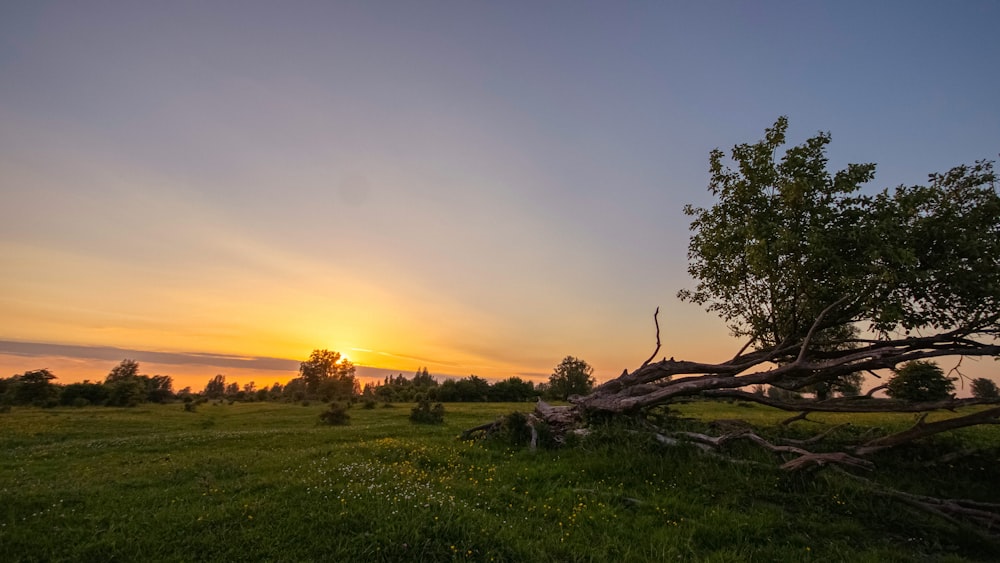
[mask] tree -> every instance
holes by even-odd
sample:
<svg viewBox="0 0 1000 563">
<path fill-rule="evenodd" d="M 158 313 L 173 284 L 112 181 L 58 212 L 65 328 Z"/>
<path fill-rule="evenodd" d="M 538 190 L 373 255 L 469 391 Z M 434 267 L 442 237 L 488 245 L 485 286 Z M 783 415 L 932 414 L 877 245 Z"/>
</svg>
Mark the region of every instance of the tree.
<svg viewBox="0 0 1000 563">
<path fill-rule="evenodd" d="M 155 375 L 148 379 L 147 386 L 147 400 L 156 403 L 164 403 L 173 399 L 174 395 L 172 386 L 173 382 L 172 377 L 164 375 Z"/>
<path fill-rule="evenodd" d="M 943 371 L 935 363 L 926 361 L 912 361 L 895 371 L 895 375 L 890 380 L 887 386 L 886 392 L 891 398 L 914 402 L 926 402 L 947 399 L 954 390 L 953 380 L 946 377 Z"/>
<path fill-rule="evenodd" d="M 124 359 L 110 371 L 105 380 L 105 384 L 110 384 L 129 379 L 139 377 L 139 363 L 134 360 L 128 359 Z"/>
<path fill-rule="evenodd" d="M 107 404 L 111 406 L 134 406 L 148 399 L 148 377 L 139 375 L 139 363 L 130 359 L 124 359 L 110 371 L 105 380 L 105 385 L 108 389 L 108 395 Z"/>
<path fill-rule="evenodd" d="M 63 405 L 82 406 L 91 405 L 102 405 L 108 398 L 108 387 L 100 383 L 93 383 L 89 381 L 65 385 L 60 396 L 60 403 Z"/>
<path fill-rule="evenodd" d="M 14 387 L 14 403 L 26 405 L 33 404 L 40 406 L 46 406 L 58 396 L 58 389 L 50 383 L 57 377 L 47 369 L 39 369 L 25 372 L 17 377 Z"/>
<path fill-rule="evenodd" d="M 948 380 L 908 401 L 863 395 L 810 400 L 798 398 L 796 392 L 832 387 L 855 374 L 899 369 L 905 374 L 915 362 L 950 356 L 1000 356 L 1000 202 L 991 160 L 957 166 L 942 174 L 930 174 L 927 186 L 901 186 L 866 195 L 860 188 L 874 177 L 873 164 L 851 164 L 834 174 L 827 170 L 828 133 L 821 133 L 782 152 L 788 120 L 781 117 L 758 143 L 736 145 L 729 154 L 735 166 L 729 168 L 720 149 L 709 153 L 709 191 L 716 199 L 709 208 L 685 207 L 692 219 L 688 269 L 697 284 L 678 296 L 718 314 L 734 334 L 747 342 L 730 360 L 714 363 L 669 359 L 655 361 L 661 348 L 658 313 L 653 313 L 657 345 L 647 361 L 583 395 L 569 396 L 570 405 L 555 407 L 539 400 L 528 422 L 533 428 L 543 423 L 557 442 L 600 415 L 645 417 L 643 428 L 655 427 L 652 409 L 690 398 L 737 399 L 800 413 L 785 422 L 789 424 L 813 412 L 927 412 L 990 403 L 990 408 L 969 410 L 928 424 L 922 416 L 912 428 L 842 446 L 843 451 L 813 452 L 806 447 L 814 441 L 774 444 L 745 428 L 718 437 L 660 427 L 656 437 L 662 444 L 696 442 L 700 448 L 717 449 L 730 440 L 745 439 L 787 457 L 781 468 L 791 471 L 832 465 L 872 469 L 871 454 L 956 428 L 996 422 L 1000 417 L 999 399 L 947 397 Z M 913 497 L 913 502 L 939 514 L 991 523 L 1000 522 L 1000 509 L 982 519 L 960 502 L 933 503 Z M 465 436 L 500 431 L 502 420 L 466 431 Z M 767 394 L 751 392 L 761 386 L 776 390 Z"/>
<path fill-rule="evenodd" d="M 996 384 L 992 380 L 985 378 L 977 378 L 972 381 L 971 391 L 974 398 L 983 399 L 991 399 L 1000 398 L 1000 390 Z"/>
<path fill-rule="evenodd" d="M 225 393 L 226 387 L 226 380 L 225 376 L 221 374 L 218 374 L 209 380 L 203 392 L 205 396 L 210 399 L 221 399 Z"/>
<path fill-rule="evenodd" d="M 315 395 L 320 395 L 328 400 L 334 398 L 349 398 L 360 394 L 360 387 L 355 376 L 355 366 L 338 352 L 317 349 L 312 352 L 309 359 L 300 364 L 300 377 L 304 380 L 308 392 Z"/>
<path fill-rule="evenodd" d="M 412 380 L 411 379 L 413 386 L 426 388 L 427 387 L 433 387 L 438 385 L 438 382 L 429 373 L 427 368 L 423 367 L 417 371 Z"/>
<path fill-rule="evenodd" d="M 489 390 L 489 400 L 499 402 L 519 402 L 528 400 L 538 396 L 538 394 L 532 382 L 523 380 L 518 377 L 510 377 L 510 378 L 494 383 Z"/>
<path fill-rule="evenodd" d="M 709 190 L 719 201 L 709 209 L 687 206 L 684 212 L 693 217 L 689 272 L 698 282 L 694 291 L 680 291 L 679 296 L 716 312 L 728 323 L 734 335 L 749 338 L 760 349 L 802 340 L 825 310 L 811 345 L 842 339 L 854 322 L 867 322 L 872 330 L 885 337 L 897 329 L 980 330 L 996 325 L 1000 287 L 995 282 L 1000 271 L 1000 199 L 995 192 L 992 162 L 984 161 L 930 176 L 930 186 L 899 187 L 870 196 L 857 194 L 862 185 L 874 178 L 874 164 L 851 164 L 834 175 L 827 171 L 825 150 L 831 136 L 824 132 L 787 151 L 779 163 L 773 157 L 784 143 L 788 119 L 780 118 L 759 143 L 737 145 L 731 153 L 738 166 L 735 171 L 723 165 L 724 152 L 711 151 Z"/>
<path fill-rule="evenodd" d="M 595 382 L 593 375 L 593 368 L 583 360 L 570 356 L 566 356 L 549 377 L 549 394 L 553 397 L 564 400 L 574 395 L 583 395 L 590 392 Z"/>
</svg>

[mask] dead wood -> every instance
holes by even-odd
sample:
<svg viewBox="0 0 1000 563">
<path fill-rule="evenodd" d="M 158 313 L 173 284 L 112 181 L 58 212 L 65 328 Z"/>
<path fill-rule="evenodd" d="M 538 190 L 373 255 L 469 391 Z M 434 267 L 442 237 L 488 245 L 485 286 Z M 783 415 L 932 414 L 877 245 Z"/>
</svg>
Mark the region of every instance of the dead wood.
<svg viewBox="0 0 1000 563">
<path fill-rule="evenodd" d="M 846 423 L 838 424 L 810 438 L 801 440 L 791 439 L 782 439 L 782 442 L 793 445 L 805 446 L 817 443 L 830 434 L 840 429 L 852 425 L 848 422 Z"/>
<path fill-rule="evenodd" d="M 1000 406 L 967 415 L 938 421 L 930 423 L 925 423 L 926 415 L 921 416 L 915 425 L 907 430 L 872 440 L 854 450 L 857 455 L 868 455 L 875 452 L 942 432 L 980 424 L 997 424 L 1000 416 Z"/>
<path fill-rule="evenodd" d="M 899 500 L 913 507 L 935 515 L 959 527 L 970 531 L 988 540 L 996 541 L 1000 532 L 1000 504 L 983 502 L 967 499 L 939 498 L 909 493 L 876 483 L 864 477 L 833 467 L 840 475 L 860 483 L 875 494 Z"/>
</svg>

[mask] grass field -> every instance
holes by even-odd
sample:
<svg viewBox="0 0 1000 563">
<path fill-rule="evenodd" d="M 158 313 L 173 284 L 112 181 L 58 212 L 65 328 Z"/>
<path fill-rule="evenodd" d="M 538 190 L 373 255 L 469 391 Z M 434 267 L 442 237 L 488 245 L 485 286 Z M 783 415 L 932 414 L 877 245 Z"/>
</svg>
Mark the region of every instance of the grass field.
<svg viewBox="0 0 1000 563">
<path fill-rule="evenodd" d="M 368 410 L 354 407 L 350 426 L 320 426 L 317 421 L 323 405 L 248 403 L 202 406 L 188 413 L 178 404 L 131 408 L 17 409 L 0 414 L 0 560 L 5 561 L 453 561 L 931 561 L 997 560 L 1000 554 L 987 540 L 829 472 L 808 476 L 783 474 L 771 455 L 747 445 L 735 445 L 731 453 L 768 464 L 733 464 L 709 458 L 688 447 L 664 448 L 638 434 L 611 427 L 568 449 L 531 451 L 457 440 L 460 431 L 514 410 L 530 410 L 528 404 L 448 404 L 444 426 L 413 425 L 408 420 L 410 405 Z M 877 457 L 876 480 L 914 492 L 1000 501 L 997 426 L 946 435 L 930 443 Z M 679 406 L 679 414 L 695 419 L 744 418 L 768 431 L 785 415 L 764 407 L 721 403 L 696 403 Z M 857 417 L 842 437 L 856 436 L 873 426 L 888 429 L 912 424 L 913 415 Z M 943 447 L 986 447 L 989 454 L 972 454 L 949 464 L 925 465 Z M 814 416 L 822 423 L 800 422 L 786 432 L 810 434 L 848 417 Z M 677 420 L 677 424 L 699 426 L 696 420 Z"/>
</svg>

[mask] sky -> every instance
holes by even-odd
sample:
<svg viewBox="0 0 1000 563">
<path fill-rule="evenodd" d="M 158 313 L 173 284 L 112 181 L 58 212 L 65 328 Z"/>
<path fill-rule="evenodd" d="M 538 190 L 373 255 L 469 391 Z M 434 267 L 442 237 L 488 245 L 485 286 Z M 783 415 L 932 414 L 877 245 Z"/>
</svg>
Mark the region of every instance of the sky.
<svg viewBox="0 0 1000 563">
<path fill-rule="evenodd" d="M 600 381 L 640 365 L 655 347 L 654 310 L 659 306 L 663 355 L 720 362 L 741 348 L 718 318 L 675 297 L 693 284 L 687 273 L 688 220 L 683 205 L 708 205 L 708 151 L 758 140 L 778 116 L 788 115 L 792 144 L 829 130 L 831 168 L 862 161 L 879 164 L 871 189 L 925 182 L 927 174 L 1000 153 L 999 2 L 959 2 L 295 2 L 0 2 L 0 377 L 48 366 L 63 382 L 102 378 L 123 357 L 139 359 L 145 372 L 174 375 L 175 385 L 200 387 L 215 374 L 260 385 L 289 379 L 314 348 L 341 351 L 373 377 L 427 367 L 432 374 L 544 380 L 567 354 L 589 361 Z M 994 378 L 993 361 L 970 368 Z"/>
</svg>

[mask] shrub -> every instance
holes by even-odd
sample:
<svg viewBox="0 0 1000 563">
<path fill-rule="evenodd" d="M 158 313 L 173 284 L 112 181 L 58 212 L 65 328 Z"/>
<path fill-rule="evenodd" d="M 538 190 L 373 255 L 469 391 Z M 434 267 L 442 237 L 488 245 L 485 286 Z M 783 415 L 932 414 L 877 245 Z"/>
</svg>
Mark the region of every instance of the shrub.
<svg viewBox="0 0 1000 563">
<path fill-rule="evenodd" d="M 345 425 L 349 423 L 350 417 L 345 406 L 343 404 L 336 402 L 332 402 L 327 410 L 322 412 L 319 416 L 322 423 L 329 425 Z"/>
<path fill-rule="evenodd" d="M 503 444 L 514 446 L 524 446 L 530 443 L 532 434 L 528 418 L 524 413 L 515 411 L 503 417 L 499 431 L 490 437 Z"/>
<path fill-rule="evenodd" d="M 438 424 L 443 423 L 444 411 L 443 403 L 435 403 L 432 408 L 429 400 L 425 398 L 420 401 L 411 411 L 410 420 L 415 423 L 426 424 Z"/>
<path fill-rule="evenodd" d="M 912 361 L 897 370 L 887 385 L 886 393 L 892 398 L 912 402 L 934 401 L 947 399 L 954 390 L 953 379 L 946 377 L 943 371 L 934 362 L 922 361 Z"/>
<path fill-rule="evenodd" d="M 187 399 L 184 403 L 184 407 L 183 407 L 185 412 L 196 412 L 197 407 L 197 403 L 196 403 L 192 401 L 187 401 Z"/>
<path fill-rule="evenodd" d="M 985 378 L 977 378 L 972 381 L 971 390 L 973 397 L 981 399 L 991 399 L 1000 397 L 1000 389 L 992 380 Z"/>
<path fill-rule="evenodd" d="M 363 403 L 363 408 L 366 409 L 373 409 L 376 407 L 377 403 L 374 399 L 365 399 Z"/>
</svg>

